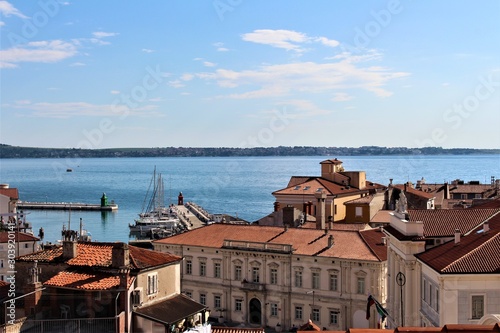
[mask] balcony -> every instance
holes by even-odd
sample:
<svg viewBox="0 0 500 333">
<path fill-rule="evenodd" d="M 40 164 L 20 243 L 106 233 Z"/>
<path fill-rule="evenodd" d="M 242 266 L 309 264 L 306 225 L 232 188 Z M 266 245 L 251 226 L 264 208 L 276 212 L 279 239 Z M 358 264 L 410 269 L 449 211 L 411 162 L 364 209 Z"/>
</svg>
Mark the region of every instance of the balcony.
<svg viewBox="0 0 500 333">
<path fill-rule="evenodd" d="M 245 280 L 244 279 L 241 283 L 241 288 L 242 290 L 253 291 L 266 291 L 265 284 L 257 283 L 253 282 L 249 282 Z"/>
</svg>

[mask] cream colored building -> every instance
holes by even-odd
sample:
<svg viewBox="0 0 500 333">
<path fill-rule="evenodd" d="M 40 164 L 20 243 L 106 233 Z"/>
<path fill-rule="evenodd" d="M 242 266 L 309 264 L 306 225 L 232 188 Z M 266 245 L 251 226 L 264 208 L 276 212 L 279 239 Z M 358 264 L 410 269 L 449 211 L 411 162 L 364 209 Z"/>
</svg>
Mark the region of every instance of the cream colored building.
<svg viewBox="0 0 500 333">
<path fill-rule="evenodd" d="M 388 271 L 387 276 L 388 290 L 387 309 L 390 315 L 389 327 L 404 326 L 441 326 L 447 324 L 470 324 L 479 322 L 477 312 L 472 316 L 472 303 L 482 299 L 474 295 L 484 295 L 482 304 L 476 304 L 484 310 L 488 307 L 494 313 L 499 313 L 499 277 L 498 254 L 500 250 L 497 243 L 489 243 L 489 257 L 493 258 L 493 264 L 482 258 L 469 255 L 486 241 L 486 237 L 477 239 L 474 246 L 465 247 L 464 241 L 473 239 L 473 233 L 487 220 L 498 214 L 499 209 L 417 210 L 407 210 L 404 194 L 398 202 L 396 209 L 391 215 L 390 225 L 384 228 L 384 232 L 387 236 L 388 253 L 387 258 Z M 457 264 L 462 259 L 462 265 L 456 272 L 445 270 Z M 463 236 L 463 243 L 453 244 Z M 480 268 L 481 261 L 489 263 Z M 494 239 L 499 239 L 500 235 L 496 235 Z"/>
<path fill-rule="evenodd" d="M 322 218 L 327 221 L 338 222 L 346 219 L 346 207 L 344 203 L 376 193 L 382 193 L 386 190 L 385 186 L 367 180 L 365 171 L 345 171 L 343 165 L 342 161 L 335 159 L 331 159 L 320 162 L 321 168 L 321 176 L 292 176 L 286 188 L 278 190 L 272 193 L 275 198 L 275 212 L 287 207 L 293 207 L 308 215 L 317 216 L 320 211 L 318 202 L 322 201 L 324 205 L 324 210 Z M 322 192 L 325 196 L 323 198 L 319 197 Z M 303 221 L 308 220 L 307 216 Z"/>
<path fill-rule="evenodd" d="M 310 319 L 318 326 L 330 330 L 343 330 L 353 327 L 377 327 L 376 309 L 369 309 L 372 313 L 370 320 L 366 319 L 367 298 L 370 293 L 383 303 L 386 297 L 386 248 L 382 240 L 383 233 L 378 229 L 360 231 L 354 230 L 328 230 L 248 225 L 213 224 L 206 227 L 193 230 L 154 242 L 155 250 L 172 253 L 184 258 L 182 270 L 182 292 L 210 308 L 213 316 L 222 316 L 222 320 L 258 326 L 269 326 L 274 327 L 279 323 L 284 330 L 294 327 L 299 327 Z"/>
</svg>

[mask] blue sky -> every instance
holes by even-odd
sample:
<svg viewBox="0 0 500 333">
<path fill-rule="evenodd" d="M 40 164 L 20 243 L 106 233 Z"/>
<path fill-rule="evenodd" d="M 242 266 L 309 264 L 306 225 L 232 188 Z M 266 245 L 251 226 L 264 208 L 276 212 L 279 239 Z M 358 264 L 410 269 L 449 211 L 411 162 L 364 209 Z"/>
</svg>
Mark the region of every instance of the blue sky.
<svg viewBox="0 0 500 333">
<path fill-rule="evenodd" d="M 0 1 L 1 143 L 21 146 L 86 148 L 183 146 L 187 147 L 362 146 L 368 145 L 421 147 L 425 146 L 500 148 L 500 1 L 397 1 L 266 1 L 262 0 L 159 1 L 41 1 Z"/>
</svg>

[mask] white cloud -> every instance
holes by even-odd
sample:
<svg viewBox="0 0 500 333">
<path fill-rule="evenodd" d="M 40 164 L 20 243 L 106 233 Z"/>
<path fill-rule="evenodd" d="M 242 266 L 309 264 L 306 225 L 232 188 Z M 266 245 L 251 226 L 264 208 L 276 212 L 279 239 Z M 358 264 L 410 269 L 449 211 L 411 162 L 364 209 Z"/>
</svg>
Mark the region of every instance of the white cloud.
<svg viewBox="0 0 500 333">
<path fill-rule="evenodd" d="M 10 68 L 17 67 L 16 63 L 25 62 L 31 62 L 54 63 L 71 57 L 77 54 L 77 49 L 74 44 L 58 40 L 54 40 L 50 41 L 43 41 L 31 42 L 21 46 L 17 46 L 4 50 L 0 50 L 0 60 L 1 58 L 0 67 L 3 68 Z"/>
<path fill-rule="evenodd" d="M 187 74 L 183 74 L 181 77 L 181 80 L 184 81 L 191 81 L 194 77 L 194 75 L 193 74 L 185 73 Z"/>
<path fill-rule="evenodd" d="M 291 106 L 296 112 L 292 114 L 291 118 L 299 119 L 300 118 L 305 118 L 313 116 L 330 114 L 333 111 L 323 109 L 318 106 L 314 103 L 308 100 L 296 99 L 292 99 L 282 103 L 277 104 L 280 105 Z"/>
<path fill-rule="evenodd" d="M 30 117 L 53 118 L 66 118 L 88 116 L 107 116 L 111 117 L 116 116 L 123 116 L 123 114 L 148 117 L 151 116 L 157 117 L 163 115 L 157 111 L 157 105 L 146 105 L 131 109 L 124 104 L 95 104 L 84 102 L 76 102 L 54 103 L 43 102 L 35 103 L 19 103 L 22 101 L 18 101 L 12 105 L 4 105 L 4 107 L 10 107 L 14 109 L 18 109 L 24 111 L 23 116 Z"/>
<path fill-rule="evenodd" d="M 336 47 L 340 45 L 340 44 L 338 41 L 329 39 L 325 37 L 317 37 L 316 40 L 317 41 L 321 43 L 326 46 L 332 47 Z"/>
<path fill-rule="evenodd" d="M 81 62 L 76 62 L 69 65 L 72 67 L 79 67 L 86 66 L 86 64 Z"/>
<path fill-rule="evenodd" d="M 252 31 L 254 32 L 243 34 L 241 38 L 245 41 L 268 45 L 275 47 L 284 49 L 289 50 L 301 51 L 302 49 L 298 44 L 306 42 L 309 38 L 304 34 L 299 32 L 288 30 L 278 30 L 262 29 Z"/>
<path fill-rule="evenodd" d="M 143 47 L 142 52 L 149 53 L 153 53 L 154 51 L 155 50 L 144 48 Z"/>
<path fill-rule="evenodd" d="M 12 15 L 15 16 L 25 19 L 29 18 L 28 17 L 22 13 L 11 4 L 7 1 L 0 1 L 0 13 L 5 16 L 8 17 Z"/>
<path fill-rule="evenodd" d="M 168 82 L 168 85 L 174 88 L 180 88 L 185 87 L 185 84 L 183 83 L 179 80 L 173 80 Z"/>
<path fill-rule="evenodd" d="M 100 31 L 96 32 L 93 32 L 92 34 L 95 38 L 99 38 L 99 39 L 108 37 L 112 37 L 118 35 L 118 33 L 111 32 L 107 32 Z"/>
<path fill-rule="evenodd" d="M 380 66 L 362 67 L 354 61 L 348 58 L 340 61 L 326 63 L 304 62 L 296 62 L 287 64 L 265 65 L 257 69 L 237 71 L 229 69 L 218 69 L 211 73 L 198 73 L 197 77 L 204 80 L 215 81 L 220 87 L 229 88 L 243 88 L 247 86 L 259 86 L 256 90 L 234 93 L 224 97 L 243 99 L 267 97 L 286 96 L 298 93 L 333 93 L 347 89 L 360 89 L 369 91 L 380 97 L 392 96 L 392 92 L 383 88 L 389 81 L 408 76 L 407 72 L 396 72 Z"/>
<path fill-rule="evenodd" d="M 110 93 L 114 95 L 116 95 L 120 94 L 120 91 L 118 90 L 111 90 Z"/>
<path fill-rule="evenodd" d="M 206 67 L 215 67 L 216 65 L 216 64 L 211 62 L 205 61 L 204 60 L 203 65 Z"/>
<path fill-rule="evenodd" d="M 215 49 L 219 52 L 225 52 L 229 51 L 229 49 L 225 47 L 224 48 L 224 43 L 220 42 L 219 42 L 212 44 L 217 48 Z"/>
<path fill-rule="evenodd" d="M 304 46 L 304 44 L 308 44 L 316 42 L 329 47 L 336 47 L 340 45 L 338 41 L 326 38 L 327 37 L 311 37 L 304 33 L 298 32 L 291 30 L 280 30 L 263 29 L 259 30 L 255 30 L 250 33 L 243 34 L 242 39 L 246 41 L 252 42 L 295 51 L 299 53 L 303 52 L 307 50 Z"/>
<path fill-rule="evenodd" d="M 3 26 L 5 26 L 5 22 L 1 21 L 0 22 L 0 27 Z"/>
</svg>

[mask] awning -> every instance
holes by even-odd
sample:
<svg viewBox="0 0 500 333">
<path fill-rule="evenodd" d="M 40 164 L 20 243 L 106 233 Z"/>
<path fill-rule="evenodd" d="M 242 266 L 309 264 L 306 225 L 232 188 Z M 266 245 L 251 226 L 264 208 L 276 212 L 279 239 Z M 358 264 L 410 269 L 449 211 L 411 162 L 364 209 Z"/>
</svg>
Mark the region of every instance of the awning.
<svg viewBox="0 0 500 333">
<path fill-rule="evenodd" d="M 199 303 L 184 295 L 181 294 L 174 297 L 158 303 L 149 306 L 137 308 L 133 312 L 137 315 L 147 318 L 151 320 L 165 324 L 173 324 L 181 320 L 203 311 L 207 309 L 207 307 Z"/>
</svg>

